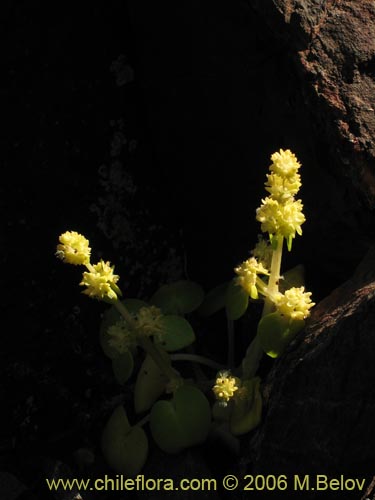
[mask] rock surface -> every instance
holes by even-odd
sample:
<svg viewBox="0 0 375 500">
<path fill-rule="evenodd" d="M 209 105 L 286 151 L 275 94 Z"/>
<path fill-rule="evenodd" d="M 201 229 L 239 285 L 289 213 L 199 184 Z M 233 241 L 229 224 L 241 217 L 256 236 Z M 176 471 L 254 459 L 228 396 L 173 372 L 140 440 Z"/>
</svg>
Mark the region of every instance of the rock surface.
<svg viewBox="0 0 375 500">
<path fill-rule="evenodd" d="M 252 0 L 251 4 L 273 30 L 275 37 L 287 44 L 296 61 L 298 69 L 308 83 L 311 109 L 315 115 L 319 126 L 326 135 L 331 144 L 343 173 L 350 178 L 370 207 L 375 206 L 375 76 L 375 3 L 369 0 L 328 0 L 324 2 L 320 0 Z"/>
<path fill-rule="evenodd" d="M 375 450 L 373 445 L 375 441 L 375 364 L 375 248 L 372 248 L 359 266 L 353 278 L 338 288 L 314 309 L 308 326 L 295 340 L 281 359 L 276 362 L 265 383 L 264 389 L 265 421 L 252 442 L 255 474 L 323 474 L 333 477 L 343 474 L 359 478 L 372 476 L 375 469 Z"/>
</svg>

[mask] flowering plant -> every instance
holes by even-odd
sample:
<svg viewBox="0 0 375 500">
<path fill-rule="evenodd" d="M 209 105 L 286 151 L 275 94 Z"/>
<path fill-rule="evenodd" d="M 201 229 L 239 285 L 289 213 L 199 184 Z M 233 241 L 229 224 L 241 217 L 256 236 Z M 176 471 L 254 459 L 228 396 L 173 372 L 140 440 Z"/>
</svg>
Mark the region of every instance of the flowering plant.
<svg viewBox="0 0 375 500">
<path fill-rule="evenodd" d="M 129 475 L 137 474 L 144 464 L 148 453 L 148 438 L 143 427 L 148 421 L 152 437 L 160 448 L 168 453 L 175 453 L 204 441 L 210 432 L 226 437 L 226 441 L 237 444 L 236 437 L 254 429 L 261 421 L 262 403 L 258 368 L 263 353 L 274 358 L 280 356 L 293 338 L 303 327 L 313 305 L 310 292 L 305 291 L 300 266 L 295 270 L 291 281 L 291 272 L 280 275 L 284 241 L 289 252 L 296 234 L 301 235 L 304 219 L 302 201 L 295 198 L 301 185 L 300 164 L 293 153 L 281 150 L 271 156 L 272 162 L 265 186 L 268 194 L 255 213 L 267 238 L 260 236 L 251 256 L 234 269 L 235 275 L 230 283 L 219 286 L 206 295 L 198 284 L 184 280 L 163 286 L 147 301 L 128 298 L 121 300 L 122 294 L 118 284 L 120 276 L 114 273 L 114 266 L 102 260 L 95 264 L 91 264 L 91 250 L 87 238 L 74 231 L 68 231 L 60 236 L 56 254 L 63 262 L 86 267 L 80 285 L 84 288 L 83 293 L 92 298 L 109 303 L 112 307 L 105 312 L 100 330 L 100 340 L 104 352 L 111 360 L 114 375 L 119 384 L 125 384 L 133 374 L 136 359 L 143 353 L 134 388 L 134 409 L 137 414 L 147 414 L 137 423 L 131 426 L 123 406 L 117 407 L 109 418 L 102 435 L 102 450 L 109 465 L 119 472 Z M 227 317 L 230 350 L 226 366 L 204 357 L 184 350 L 195 341 L 194 331 L 186 316 L 194 311 L 208 317 L 223 307 Z M 240 366 L 233 367 L 233 323 L 245 314 L 250 300 L 263 302 L 263 310 L 255 338 L 251 341 Z M 197 368 L 195 381 L 183 376 L 173 365 L 181 360 L 206 365 L 215 375 L 210 382 Z"/>
</svg>

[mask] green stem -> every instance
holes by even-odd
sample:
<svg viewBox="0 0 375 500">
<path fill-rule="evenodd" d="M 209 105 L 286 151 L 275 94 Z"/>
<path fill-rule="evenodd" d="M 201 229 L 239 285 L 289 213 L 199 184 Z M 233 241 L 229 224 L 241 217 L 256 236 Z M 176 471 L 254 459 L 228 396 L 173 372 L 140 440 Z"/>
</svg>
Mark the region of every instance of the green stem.
<svg viewBox="0 0 375 500">
<path fill-rule="evenodd" d="M 138 338 L 141 346 L 152 358 L 159 368 L 166 376 L 170 381 L 174 381 L 180 377 L 176 373 L 174 369 L 163 358 L 153 342 L 149 338 L 145 336 L 139 336 Z"/>
<path fill-rule="evenodd" d="M 148 414 L 139 421 L 134 425 L 138 427 L 143 427 L 150 419 L 150 414 Z"/>
<path fill-rule="evenodd" d="M 262 317 L 272 312 L 274 305 L 272 300 L 270 297 L 274 296 L 278 291 L 278 286 L 280 277 L 283 243 L 283 236 L 279 235 L 277 237 L 277 246 L 272 255 L 271 267 L 266 296 L 262 313 Z M 249 379 L 255 376 L 258 369 L 263 353 L 263 351 L 257 334 L 247 349 L 245 357 L 242 362 L 243 379 Z"/>
<path fill-rule="evenodd" d="M 274 304 L 271 298 L 273 296 L 278 292 L 278 287 L 280 278 L 283 244 L 284 237 L 278 234 L 277 239 L 277 245 L 276 250 L 273 251 L 271 266 L 269 281 L 268 282 L 267 293 L 262 314 L 262 317 L 271 312 L 274 308 Z"/>
<path fill-rule="evenodd" d="M 208 358 L 198 355 L 194 354 L 182 353 L 178 353 L 176 354 L 171 354 L 170 357 L 172 361 L 188 361 L 190 362 L 202 364 L 207 366 L 217 371 L 226 368 L 222 365 Z"/>
<path fill-rule="evenodd" d="M 234 365 L 234 324 L 233 320 L 227 320 L 228 341 L 228 358 L 227 363 L 228 361 L 228 366 L 232 368 Z"/>
<path fill-rule="evenodd" d="M 113 302 L 113 304 L 125 320 L 130 328 L 135 330 L 137 325 L 136 321 L 129 312 L 125 305 L 119 300 L 117 300 Z"/>
<path fill-rule="evenodd" d="M 151 356 L 155 363 L 159 368 L 166 376 L 170 381 L 174 381 L 178 377 L 173 369 L 164 359 L 152 341 L 147 337 L 143 335 L 137 335 L 137 339 L 142 348 Z M 126 307 L 120 300 L 115 300 L 114 305 L 119 312 L 123 317 L 131 329 L 136 330 L 137 325 L 136 321 L 131 315 Z"/>
</svg>

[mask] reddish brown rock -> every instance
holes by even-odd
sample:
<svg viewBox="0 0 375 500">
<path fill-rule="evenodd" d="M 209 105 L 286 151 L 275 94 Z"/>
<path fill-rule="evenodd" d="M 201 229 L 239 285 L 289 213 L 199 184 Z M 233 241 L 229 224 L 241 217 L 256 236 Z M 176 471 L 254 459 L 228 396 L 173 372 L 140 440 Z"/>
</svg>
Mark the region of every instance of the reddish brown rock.
<svg viewBox="0 0 375 500">
<path fill-rule="evenodd" d="M 294 58 L 298 69 L 308 83 L 306 87 L 311 108 L 320 126 L 330 141 L 342 173 L 350 178 L 370 207 L 374 207 L 375 201 L 375 34 L 375 3 L 370 0 L 328 0 L 324 2 L 320 0 L 255 0 L 251 3 L 273 31 L 275 36 L 287 43 Z"/>
</svg>

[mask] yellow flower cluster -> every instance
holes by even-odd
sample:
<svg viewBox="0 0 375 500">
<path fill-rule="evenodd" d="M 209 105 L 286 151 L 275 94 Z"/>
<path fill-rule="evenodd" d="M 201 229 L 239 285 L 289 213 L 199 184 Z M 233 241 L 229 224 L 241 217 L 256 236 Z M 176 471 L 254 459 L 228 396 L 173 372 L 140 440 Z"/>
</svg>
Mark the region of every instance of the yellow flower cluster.
<svg viewBox="0 0 375 500">
<path fill-rule="evenodd" d="M 136 327 L 131 329 L 123 318 L 115 324 L 108 328 L 108 335 L 111 337 L 108 343 L 121 354 L 122 354 L 131 348 L 137 346 L 137 335 L 146 336 L 155 336 L 160 341 L 162 340 L 163 332 L 162 316 L 160 309 L 154 306 L 143 306 L 137 313 L 132 315 L 135 321 Z"/>
<path fill-rule="evenodd" d="M 142 307 L 138 312 L 136 316 L 137 330 L 140 334 L 148 336 L 154 335 L 160 339 L 163 331 L 162 316 L 160 309 L 154 306 L 148 306 L 146 307 Z"/>
<path fill-rule="evenodd" d="M 271 155 L 272 165 L 269 167 L 272 172 L 284 178 L 288 178 L 290 179 L 295 177 L 301 165 L 298 161 L 295 155 L 289 150 L 283 151 L 285 150 L 279 149 L 281 150 Z"/>
<path fill-rule="evenodd" d="M 268 232 L 271 236 L 280 235 L 287 239 L 289 248 L 296 233 L 302 234 L 301 226 L 306 219 L 302 212 L 303 206 L 301 200 L 295 200 L 294 197 L 297 193 L 301 185 L 300 175 L 298 174 L 298 170 L 301 166 L 294 154 L 289 150 L 281 150 L 275 153 L 271 157 L 272 163 L 270 167 L 271 173 L 267 175 L 266 189 L 271 195 L 264 199 L 263 198 L 261 206 L 257 209 L 256 216 L 261 225 L 262 232 Z"/>
<path fill-rule="evenodd" d="M 56 256 L 62 260 L 63 262 L 75 265 L 87 265 L 90 261 L 90 257 L 91 249 L 89 246 L 89 241 L 85 237 L 78 233 L 74 231 L 68 231 L 60 235 L 59 240 L 60 242 L 57 246 Z"/>
<path fill-rule="evenodd" d="M 231 398 L 233 398 L 234 394 L 239 388 L 239 380 L 235 377 L 231 376 L 229 372 L 225 371 L 223 372 L 219 372 L 214 386 L 213 391 L 218 401 L 226 405 Z"/>
<path fill-rule="evenodd" d="M 303 207 L 301 201 L 290 198 L 283 204 L 276 200 L 270 197 L 262 200 L 262 206 L 258 209 L 257 216 L 258 221 L 262 223 L 262 230 L 271 234 L 278 234 L 288 238 L 290 235 L 294 238 L 296 231 L 300 236 L 302 233 L 301 224 L 306 220 L 302 212 Z"/>
<path fill-rule="evenodd" d="M 83 278 L 80 285 L 88 288 L 82 292 L 92 298 L 112 301 L 117 299 L 122 292 L 116 284 L 120 277 L 114 274 L 114 266 L 110 266 L 110 263 L 102 260 L 94 266 L 90 262 L 91 249 L 89 246 L 89 241 L 82 235 L 74 231 L 68 231 L 60 235 L 57 247 L 56 256 L 66 263 L 76 265 L 85 265 L 89 272 L 83 272 Z"/>
<path fill-rule="evenodd" d="M 294 196 L 299 190 L 301 186 L 300 175 L 296 173 L 292 178 L 284 177 L 274 173 L 270 173 L 272 174 L 267 174 L 266 190 L 270 193 L 273 199 L 277 200 L 282 203 Z"/>
<path fill-rule="evenodd" d="M 134 330 L 129 329 L 126 323 L 122 318 L 118 322 L 108 328 L 108 334 L 110 338 L 108 343 L 112 347 L 120 354 L 123 354 L 136 345 L 136 338 Z"/>
<path fill-rule="evenodd" d="M 270 269 L 271 265 L 273 251 L 271 245 L 261 236 L 263 235 L 258 235 L 258 242 L 254 248 L 251 253 L 266 269 Z"/>
<path fill-rule="evenodd" d="M 311 292 L 305 292 L 305 288 L 303 286 L 298 288 L 294 287 L 286 290 L 284 294 L 278 292 L 274 298 L 274 302 L 279 313 L 292 319 L 299 320 L 305 320 L 310 314 L 310 309 L 316 304 L 311 301 Z"/>
<path fill-rule="evenodd" d="M 110 266 L 110 262 L 104 262 L 101 258 L 100 262 L 95 265 L 90 266 L 90 272 L 83 272 L 83 278 L 80 284 L 81 286 L 85 286 L 88 288 L 82 292 L 92 298 L 95 298 L 101 300 L 107 299 L 116 301 L 119 290 L 116 284 L 120 276 L 113 274 L 114 266 Z"/>
<path fill-rule="evenodd" d="M 249 294 L 251 298 L 256 299 L 258 298 L 258 291 L 257 284 L 261 285 L 258 274 L 269 275 L 269 271 L 264 267 L 262 263 L 257 261 L 256 257 L 251 257 L 245 261 L 239 266 L 234 269 L 235 273 L 238 275 L 236 279 L 236 283 L 240 286 Z"/>
</svg>

